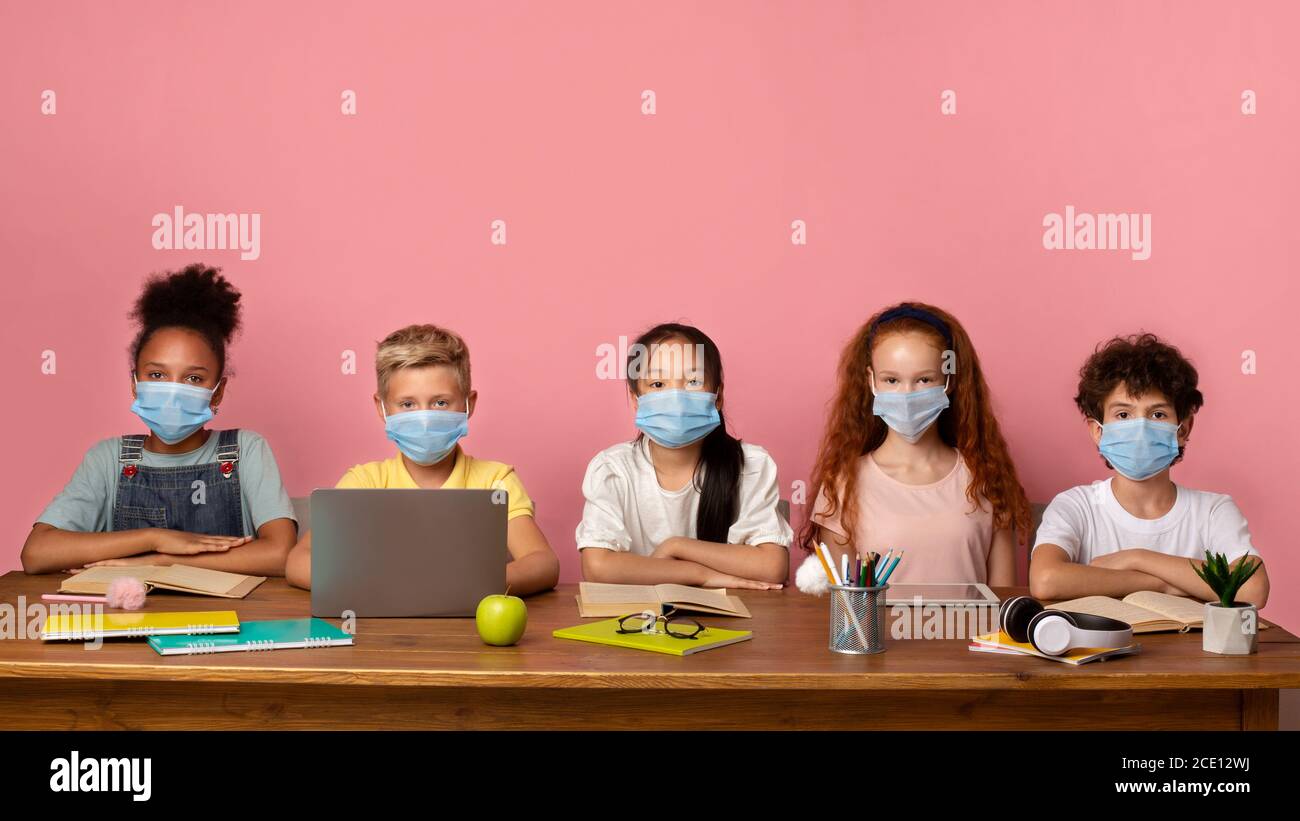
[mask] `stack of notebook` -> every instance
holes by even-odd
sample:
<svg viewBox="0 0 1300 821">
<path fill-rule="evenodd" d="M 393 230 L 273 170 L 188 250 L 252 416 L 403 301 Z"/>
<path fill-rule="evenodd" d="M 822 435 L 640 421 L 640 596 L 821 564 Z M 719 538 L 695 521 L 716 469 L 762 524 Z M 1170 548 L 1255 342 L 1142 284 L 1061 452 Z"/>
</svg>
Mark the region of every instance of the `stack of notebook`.
<svg viewBox="0 0 1300 821">
<path fill-rule="evenodd" d="M 85 641 L 116 638 L 146 638 L 148 645 L 161 655 L 169 655 L 353 645 L 351 635 L 321 619 L 311 618 L 241 622 L 234 611 L 156 612 L 101 613 L 85 608 L 78 612 L 62 612 L 48 616 L 41 632 L 43 641 Z"/>
<path fill-rule="evenodd" d="M 167 655 L 353 645 L 353 636 L 321 619 L 308 618 L 240 623 L 235 611 L 157 612 L 142 611 L 103 613 L 103 608 L 80 605 L 57 608 L 47 619 L 41 632 L 43 641 L 71 640 L 84 641 L 111 638 L 144 638 L 158 654 Z M 267 578 L 180 565 L 160 566 L 133 565 L 92 567 L 65 580 L 58 591 L 63 594 L 103 596 L 112 580 L 127 576 L 141 579 L 148 589 L 226 598 L 244 598 Z"/>
<path fill-rule="evenodd" d="M 235 611 L 154 612 L 140 611 L 104 613 L 102 606 L 75 605 L 53 608 L 41 631 L 43 641 L 87 641 L 116 638 L 146 638 L 150 647 L 162 655 L 293 648 L 308 648 L 354 644 L 351 635 L 321 619 L 309 618 L 240 623 Z M 92 568 L 65 580 L 58 591 L 63 594 L 104 596 L 112 580 L 129 575 L 140 579 L 151 589 L 227 598 L 244 598 L 266 578 L 179 565 L 163 566 L 104 566 Z"/>
<path fill-rule="evenodd" d="M 971 640 L 969 647 L 970 651 L 1030 656 L 1051 660 L 1075 666 L 1085 663 L 1139 653 L 1142 645 L 1133 644 L 1126 647 L 1113 649 L 1083 648 L 1068 651 L 1062 655 L 1054 656 L 1042 653 L 1026 642 L 1017 642 L 1001 630 L 997 633 L 978 635 Z"/>
</svg>

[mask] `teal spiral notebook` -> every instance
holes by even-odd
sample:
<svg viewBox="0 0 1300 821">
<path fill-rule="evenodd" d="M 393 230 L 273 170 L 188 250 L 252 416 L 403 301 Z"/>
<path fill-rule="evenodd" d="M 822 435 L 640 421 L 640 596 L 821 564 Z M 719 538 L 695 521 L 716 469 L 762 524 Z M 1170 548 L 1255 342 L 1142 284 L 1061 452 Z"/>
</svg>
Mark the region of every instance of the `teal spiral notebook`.
<svg viewBox="0 0 1300 821">
<path fill-rule="evenodd" d="M 351 635 L 321 619 L 313 618 L 241 622 L 238 633 L 211 636 L 183 635 L 151 636 L 148 643 L 159 655 L 173 655 L 320 647 L 350 645 L 354 643 Z"/>
</svg>

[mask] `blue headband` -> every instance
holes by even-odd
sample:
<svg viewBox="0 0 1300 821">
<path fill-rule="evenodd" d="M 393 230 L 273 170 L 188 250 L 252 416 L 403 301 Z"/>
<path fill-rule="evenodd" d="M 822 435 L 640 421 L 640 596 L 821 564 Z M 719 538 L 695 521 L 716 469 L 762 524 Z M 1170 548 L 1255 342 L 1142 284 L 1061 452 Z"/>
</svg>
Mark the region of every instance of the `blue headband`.
<svg viewBox="0 0 1300 821">
<path fill-rule="evenodd" d="M 923 322 L 933 327 L 942 335 L 950 350 L 953 345 L 952 335 L 947 324 L 937 316 L 930 312 L 907 304 L 889 310 L 882 314 L 873 325 L 868 335 L 868 345 L 872 341 L 880 325 L 886 322 L 902 318 L 909 318 Z"/>
</svg>

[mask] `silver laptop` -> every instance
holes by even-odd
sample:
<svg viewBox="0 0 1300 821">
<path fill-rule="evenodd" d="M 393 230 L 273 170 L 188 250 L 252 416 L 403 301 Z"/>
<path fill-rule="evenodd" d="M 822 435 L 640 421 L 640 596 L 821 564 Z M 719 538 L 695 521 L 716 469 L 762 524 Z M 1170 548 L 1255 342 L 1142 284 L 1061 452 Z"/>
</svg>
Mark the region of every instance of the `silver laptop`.
<svg viewBox="0 0 1300 821">
<path fill-rule="evenodd" d="M 339 618 L 349 610 L 358 617 L 472 617 L 483 596 L 505 592 L 507 549 L 507 503 L 493 490 L 383 489 L 318 489 L 311 495 L 312 565 L 311 613 L 316 617 Z"/>
</svg>

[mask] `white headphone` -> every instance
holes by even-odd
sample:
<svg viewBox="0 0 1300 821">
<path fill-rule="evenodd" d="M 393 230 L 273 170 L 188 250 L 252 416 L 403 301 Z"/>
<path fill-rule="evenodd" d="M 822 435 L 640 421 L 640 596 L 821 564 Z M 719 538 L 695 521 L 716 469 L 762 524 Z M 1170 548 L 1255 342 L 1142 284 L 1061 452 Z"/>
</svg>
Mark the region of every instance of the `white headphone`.
<svg viewBox="0 0 1300 821">
<path fill-rule="evenodd" d="M 999 613 L 1000 628 L 1017 642 L 1027 642 L 1045 655 L 1058 656 L 1072 649 L 1086 648 L 1113 649 L 1130 646 L 1133 636 L 1131 625 L 1118 620 L 1096 615 L 1045 608 L 1039 601 L 1027 596 L 1017 596 L 1002 602 Z"/>
</svg>

